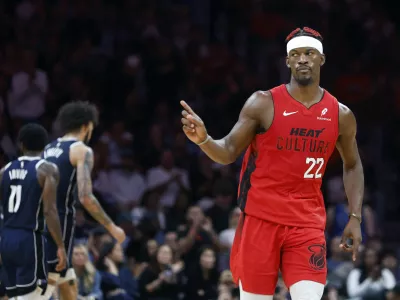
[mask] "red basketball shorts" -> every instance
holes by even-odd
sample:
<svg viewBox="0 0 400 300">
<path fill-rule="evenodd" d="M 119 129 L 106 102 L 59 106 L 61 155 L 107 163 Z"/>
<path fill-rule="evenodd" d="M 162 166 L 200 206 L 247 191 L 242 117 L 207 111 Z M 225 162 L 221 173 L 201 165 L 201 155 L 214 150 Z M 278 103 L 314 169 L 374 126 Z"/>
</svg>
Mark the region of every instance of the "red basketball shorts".
<svg viewBox="0 0 400 300">
<path fill-rule="evenodd" d="M 237 285 L 240 279 L 243 290 L 250 293 L 266 295 L 273 295 L 275 290 L 280 269 L 285 283 L 288 287 L 301 280 L 307 280 L 325 284 L 327 275 L 326 258 L 326 251 L 324 231 L 319 229 L 292 227 L 271 223 L 242 213 L 236 233 L 231 252 L 231 268 L 234 279 Z"/>
</svg>

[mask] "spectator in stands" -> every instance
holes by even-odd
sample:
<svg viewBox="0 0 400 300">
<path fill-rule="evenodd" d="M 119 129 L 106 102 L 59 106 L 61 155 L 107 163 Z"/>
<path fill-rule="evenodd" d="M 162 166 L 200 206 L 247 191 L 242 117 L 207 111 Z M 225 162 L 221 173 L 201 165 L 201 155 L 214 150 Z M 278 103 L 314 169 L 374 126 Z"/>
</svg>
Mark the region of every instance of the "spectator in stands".
<svg viewBox="0 0 400 300">
<path fill-rule="evenodd" d="M 386 298 L 388 300 L 400 300 L 400 284 L 397 284 L 394 288 L 387 293 Z"/>
<path fill-rule="evenodd" d="M 340 249 L 341 237 L 335 237 L 330 241 L 329 254 L 330 254 L 328 259 L 327 260 L 328 271 L 333 272 L 342 265 L 345 264 L 351 265 L 350 259 L 350 255 L 348 253 L 344 252 Z M 352 268 L 352 266 L 349 267 Z"/>
<path fill-rule="evenodd" d="M 21 70 L 12 76 L 12 82 L 8 100 L 9 113 L 11 117 L 22 119 L 23 122 L 36 121 L 45 113 L 45 102 L 48 89 L 48 80 L 46 72 L 38 68 L 37 67 L 37 54 L 33 49 L 27 48 L 22 51 L 21 63 L 22 61 L 22 66 Z"/>
<path fill-rule="evenodd" d="M 141 247 L 140 242 L 136 241 L 131 241 L 128 246 L 126 252 L 127 262 L 126 266 L 122 267 L 119 273 L 121 281 L 122 288 L 134 299 L 139 299 L 140 294 L 139 291 L 138 279 L 147 266 L 148 264 L 143 261 L 143 256 L 141 252 Z"/>
<path fill-rule="evenodd" d="M 119 151 L 119 156 L 118 163 L 114 163 L 110 168 L 105 179 L 106 181 L 102 183 L 108 186 L 108 190 L 112 191 L 112 204 L 117 205 L 118 211 L 129 211 L 134 207 L 139 205 L 146 190 L 146 185 L 144 176 L 139 171 L 133 155 L 132 151 L 128 150 Z"/>
<path fill-rule="evenodd" d="M 154 300 L 173 300 L 178 299 L 178 295 L 180 291 L 180 285 L 181 281 L 180 274 L 183 268 L 183 263 L 181 262 L 173 263 L 173 253 L 171 248 L 166 245 L 161 245 L 158 250 L 156 255 L 150 262 L 148 267 L 141 273 L 139 280 L 139 286 L 140 294 L 143 299 Z"/>
<path fill-rule="evenodd" d="M 14 143 L 14 142 L 8 133 L 7 119 L 0 117 L 0 149 L 5 155 L 8 161 L 16 158 L 17 156 L 17 149 Z"/>
<path fill-rule="evenodd" d="M 174 231 L 178 229 L 178 227 L 186 222 L 186 215 L 189 204 L 189 193 L 183 190 L 181 190 L 177 196 L 177 197 L 174 204 L 168 211 L 166 216 L 167 220 L 166 230 L 169 231 L 173 230 Z"/>
<path fill-rule="evenodd" d="M 92 262 L 97 262 L 97 261 L 100 256 L 100 252 L 103 247 L 103 245 L 112 241 L 112 237 L 108 234 L 103 227 L 96 227 L 90 231 L 87 245 L 89 253 L 90 258 Z"/>
<path fill-rule="evenodd" d="M 351 300 L 359 300 L 373 299 L 375 300 L 384 299 L 385 295 L 385 292 L 393 288 L 396 283 L 394 276 L 389 270 L 382 267 L 378 254 L 375 250 L 368 248 L 363 254 L 362 263 L 360 267 L 352 270 L 349 274 L 347 281 L 347 293 Z"/>
<path fill-rule="evenodd" d="M 178 236 L 176 232 L 172 231 L 165 233 L 165 244 L 172 248 L 174 255 L 173 261 L 175 262 L 179 260 L 181 256 L 181 253 L 179 247 L 178 240 Z"/>
<path fill-rule="evenodd" d="M 121 165 L 122 161 L 122 153 L 128 151 L 132 148 L 133 144 L 133 137 L 131 133 L 126 130 L 124 122 L 121 120 L 117 120 L 112 123 L 110 130 L 106 132 L 101 136 L 100 141 L 108 146 L 108 150 L 109 155 L 108 159 L 110 166 L 117 166 Z"/>
<path fill-rule="evenodd" d="M 328 252 L 329 257 L 327 260 L 329 289 L 332 294 L 334 290 L 336 294 L 342 292 L 345 294 L 346 281 L 349 273 L 353 268 L 353 264 L 351 260 L 351 256 L 348 252 L 344 252 L 340 249 L 341 237 L 336 237 L 331 240 L 329 245 Z"/>
<path fill-rule="evenodd" d="M 343 190 L 342 196 L 340 201 L 336 205 L 332 205 L 328 208 L 327 213 L 327 221 L 326 230 L 328 233 L 330 238 L 337 236 L 341 236 L 344 229 L 348 221 L 348 217 L 349 213 L 348 203 Z M 376 235 L 377 234 L 377 230 L 374 211 L 372 209 L 366 202 L 363 206 L 362 219 L 362 223 L 361 227 L 363 235 L 363 241 L 367 241 L 367 239 Z"/>
<path fill-rule="evenodd" d="M 238 224 L 240 217 L 241 211 L 238 207 L 233 209 L 230 213 L 229 224 L 229 228 L 225 229 L 219 233 L 219 238 L 220 246 L 221 246 L 219 258 L 219 270 L 224 270 L 229 268 L 229 264 L 230 252 L 233 242 L 235 236 L 236 228 Z"/>
<path fill-rule="evenodd" d="M 156 259 L 157 252 L 159 247 L 159 245 L 156 240 L 152 239 L 151 239 L 147 241 L 145 249 L 145 256 L 147 261 L 151 261 L 155 259 Z"/>
<path fill-rule="evenodd" d="M 91 230 L 95 227 L 95 225 L 87 220 L 85 211 L 81 206 L 77 206 L 76 209 L 75 220 L 76 224 L 75 231 L 75 243 L 78 244 L 86 244 L 90 235 Z"/>
<path fill-rule="evenodd" d="M 187 270 L 197 266 L 197 262 L 199 261 L 199 254 L 198 249 L 208 246 L 215 248 L 217 251 L 220 247 L 218 237 L 213 228 L 211 220 L 205 217 L 203 211 L 197 206 L 193 206 L 188 209 L 187 216 L 187 223 L 178 229 L 179 247 L 181 249 Z"/>
<path fill-rule="evenodd" d="M 172 207 L 181 189 L 186 191 L 190 190 L 189 183 L 188 172 L 185 170 L 176 167 L 174 163 L 174 157 L 172 151 L 168 150 L 164 150 L 161 155 L 160 161 L 160 165 L 150 169 L 147 174 L 147 185 L 149 190 L 154 190 L 158 191 L 161 195 L 160 203 L 164 207 Z"/>
<path fill-rule="evenodd" d="M 103 296 L 102 292 L 100 288 L 101 279 L 100 274 L 89 259 L 87 247 L 83 245 L 76 245 L 73 250 L 72 264 L 78 279 L 78 300 L 90 299 L 97 300 L 102 300 Z"/>
<path fill-rule="evenodd" d="M 229 223 L 229 227 L 220 232 L 219 237 L 221 247 L 223 247 L 230 250 L 233 244 L 236 228 L 238 224 L 240 218 L 241 212 L 240 208 L 236 207 L 230 213 Z"/>
<path fill-rule="evenodd" d="M 229 216 L 234 203 L 233 202 L 236 195 L 236 191 L 235 187 L 230 180 L 226 179 L 219 179 L 215 181 L 213 188 L 213 195 L 214 197 L 213 202 L 213 206 L 206 211 L 206 215 L 211 218 L 212 222 L 217 233 L 229 227 Z"/>
<path fill-rule="evenodd" d="M 119 273 L 121 267 L 124 260 L 124 254 L 121 245 L 113 241 L 104 244 L 100 252 L 100 256 L 97 262 L 97 267 L 101 274 L 101 289 L 103 293 L 105 300 L 132 300 L 133 298 L 122 288 L 121 279 Z"/>
<path fill-rule="evenodd" d="M 289 295 L 289 293 L 288 289 L 284 283 L 282 276 L 280 275 L 278 278 L 277 287 L 276 285 L 275 294 L 273 300 L 286 300 Z"/>
<path fill-rule="evenodd" d="M 224 270 L 221 274 L 219 280 L 218 291 L 219 297 L 218 295 L 218 300 L 235 300 L 239 299 L 239 288 L 234 284 L 232 274 L 230 270 Z"/>
<path fill-rule="evenodd" d="M 395 277 L 397 282 L 398 281 L 400 280 L 400 268 L 396 254 L 394 251 L 386 251 L 384 255 L 383 256 L 382 263 L 383 267 L 391 271 Z"/>
<path fill-rule="evenodd" d="M 216 253 L 212 248 L 206 247 L 200 250 L 200 258 L 197 267 L 187 270 L 187 281 L 185 289 L 186 300 L 202 300 L 213 299 L 217 298 L 218 294 L 218 282 L 220 274 L 217 269 L 216 260 Z"/>
</svg>

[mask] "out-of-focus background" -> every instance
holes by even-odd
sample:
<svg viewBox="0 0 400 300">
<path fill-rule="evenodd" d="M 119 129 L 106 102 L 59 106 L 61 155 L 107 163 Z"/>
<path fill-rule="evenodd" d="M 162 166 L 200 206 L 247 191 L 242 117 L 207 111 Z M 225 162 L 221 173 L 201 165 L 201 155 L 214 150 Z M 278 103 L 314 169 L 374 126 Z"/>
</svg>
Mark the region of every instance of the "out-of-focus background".
<svg viewBox="0 0 400 300">
<path fill-rule="evenodd" d="M 290 79 L 285 64 L 285 36 L 297 27 L 309 26 L 323 34 L 327 60 L 322 72 L 322 85 L 353 110 L 358 120 L 358 141 L 364 166 L 366 183 L 363 228 L 364 248 L 355 264 L 338 247 L 342 231 L 347 221 L 347 206 L 341 177 L 342 167 L 337 153 L 332 159 L 323 183 L 329 222 L 327 228 L 329 277 L 324 299 L 400 299 L 399 287 L 394 285 L 400 278 L 398 262 L 400 225 L 399 176 L 400 131 L 397 127 L 400 110 L 400 56 L 399 21 L 390 1 L 351 0 L 103 0 L 15 0 L 0 2 L 0 165 L 17 157 L 16 134 L 23 123 L 34 121 L 43 124 L 55 139 L 59 133 L 54 121 L 59 107 L 69 100 L 87 100 L 97 104 L 101 112 L 101 121 L 92 142 L 95 153 L 94 188 L 97 196 L 116 222 L 126 230 L 129 239 L 121 247 L 112 243 L 110 237 L 93 222 L 81 208 L 77 207 L 77 226 L 73 262 L 80 281 L 79 287 L 80 299 L 207 299 L 238 300 L 238 291 L 232 283 L 229 267 L 229 252 L 240 212 L 235 206 L 240 161 L 228 166 L 216 165 L 186 139 L 181 129 L 179 99 L 185 99 L 203 119 L 210 134 L 218 139 L 228 133 L 246 99 L 256 90 L 267 90 Z M 287 289 L 280 279 L 275 295 L 276 299 L 287 299 Z"/>
</svg>

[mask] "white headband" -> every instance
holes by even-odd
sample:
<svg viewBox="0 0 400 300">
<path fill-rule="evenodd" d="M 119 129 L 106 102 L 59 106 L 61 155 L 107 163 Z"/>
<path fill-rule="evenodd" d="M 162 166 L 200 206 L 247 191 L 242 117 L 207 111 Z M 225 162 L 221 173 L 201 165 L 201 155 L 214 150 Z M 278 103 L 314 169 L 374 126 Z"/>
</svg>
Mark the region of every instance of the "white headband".
<svg viewBox="0 0 400 300">
<path fill-rule="evenodd" d="M 320 52 L 322 55 L 323 53 L 323 47 L 322 42 L 315 38 L 308 36 L 297 36 L 299 37 L 295 37 L 288 42 L 287 45 L 287 53 L 288 55 L 291 50 L 298 48 L 303 48 L 307 47 L 310 48 L 314 48 Z"/>
</svg>

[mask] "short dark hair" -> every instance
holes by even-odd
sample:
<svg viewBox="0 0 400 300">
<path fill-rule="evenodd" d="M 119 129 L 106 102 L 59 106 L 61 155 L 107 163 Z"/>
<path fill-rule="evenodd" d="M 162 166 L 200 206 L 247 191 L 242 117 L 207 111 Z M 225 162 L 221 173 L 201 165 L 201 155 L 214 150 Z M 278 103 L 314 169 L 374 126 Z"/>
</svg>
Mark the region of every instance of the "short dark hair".
<svg viewBox="0 0 400 300">
<path fill-rule="evenodd" d="M 322 42 L 323 40 L 323 38 L 321 34 L 317 31 L 308 27 L 304 27 L 302 28 L 297 28 L 294 30 L 287 36 L 285 41 L 288 42 L 295 37 L 302 36 L 308 36 L 313 37 L 317 39 Z"/>
<path fill-rule="evenodd" d="M 38 124 L 30 123 L 23 126 L 20 130 L 18 136 L 18 142 L 24 149 L 22 150 L 33 151 L 43 151 L 43 150 L 48 142 L 48 134 L 45 128 Z"/>
<path fill-rule="evenodd" d="M 59 124 L 60 128 L 64 134 L 78 131 L 82 126 L 87 125 L 91 122 L 96 126 L 98 122 L 98 111 L 95 105 L 88 102 L 82 101 L 76 101 L 74 102 L 70 102 L 66 104 L 61 107 L 58 113 L 57 120 Z"/>
</svg>

